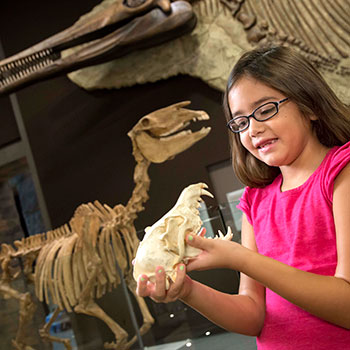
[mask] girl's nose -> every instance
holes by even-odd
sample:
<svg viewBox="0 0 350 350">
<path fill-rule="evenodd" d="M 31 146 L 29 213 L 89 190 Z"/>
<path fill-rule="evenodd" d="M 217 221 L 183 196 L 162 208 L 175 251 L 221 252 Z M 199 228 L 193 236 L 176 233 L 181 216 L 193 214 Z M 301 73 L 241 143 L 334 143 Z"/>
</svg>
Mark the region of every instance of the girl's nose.
<svg viewBox="0 0 350 350">
<path fill-rule="evenodd" d="M 260 133 L 262 133 L 265 129 L 264 124 L 263 122 L 259 122 L 254 119 L 255 118 L 250 118 L 250 124 L 248 129 L 249 131 L 250 136 L 254 137 Z"/>
</svg>

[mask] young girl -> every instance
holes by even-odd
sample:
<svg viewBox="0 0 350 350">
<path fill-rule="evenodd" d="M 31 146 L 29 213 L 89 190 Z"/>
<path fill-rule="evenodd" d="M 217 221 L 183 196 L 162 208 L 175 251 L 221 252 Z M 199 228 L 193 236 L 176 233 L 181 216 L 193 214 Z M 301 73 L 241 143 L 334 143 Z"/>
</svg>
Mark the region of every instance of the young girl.
<svg viewBox="0 0 350 350">
<path fill-rule="evenodd" d="M 151 283 L 142 275 L 138 283 L 138 295 L 150 297 L 157 302 L 168 302 L 180 299 L 217 324 L 230 331 L 256 336 L 259 350 L 350 349 L 350 118 L 349 111 L 334 94 L 317 71 L 303 58 L 293 50 L 283 47 L 254 50 L 243 55 L 231 71 L 224 99 L 224 106 L 231 134 L 233 166 L 237 177 L 247 186 L 238 207 L 243 211 L 242 226 L 242 243 L 206 239 L 200 235 L 188 235 L 187 243 L 204 251 L 186 265 L 178 265 L 176 282 L 166 291 L 164 270 L 158 266 L 156 284 Z M 239 295 L 225 294 L 192 280 L 185 271 L 213 269 L 214 268 L 230 268 L 241 272 Z"/>
</svg>

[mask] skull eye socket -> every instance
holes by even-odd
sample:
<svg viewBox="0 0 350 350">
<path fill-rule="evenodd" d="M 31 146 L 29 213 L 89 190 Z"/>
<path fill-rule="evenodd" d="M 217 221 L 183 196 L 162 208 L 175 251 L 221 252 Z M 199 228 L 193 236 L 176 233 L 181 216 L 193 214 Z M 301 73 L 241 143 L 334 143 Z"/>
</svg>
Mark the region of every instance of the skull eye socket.
<svg viewBox="0 0 350 350">
<path fill-rule="evenodd" d="M 124 0 L 124 5 L 128 6 L 126 7 L 134 8 L 138 7 L 142 5 L 147 1 L 145 0 Z"/>
<path fill-rule="evenodd" d="M 144 118 L 142 121 L 142 126 L 144 127 L 148 127 L 150 124 L 150 120 L 148 118 Z"/>
</svg>

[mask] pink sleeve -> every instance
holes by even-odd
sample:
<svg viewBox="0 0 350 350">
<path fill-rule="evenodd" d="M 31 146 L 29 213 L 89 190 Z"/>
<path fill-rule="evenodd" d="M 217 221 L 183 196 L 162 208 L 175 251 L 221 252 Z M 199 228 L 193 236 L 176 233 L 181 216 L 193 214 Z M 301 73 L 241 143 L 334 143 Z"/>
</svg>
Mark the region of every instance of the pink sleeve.
<svg viewBox="0 0 350 350">
<path fill-rule="evenodd" d="M 249 223 L 252 225 L 251 211 L 251 207 L 249 195 L 249 187 L 246 187 L 241 198 L 239 203 L 237 206 L 237 208 L 244 212 L 246 215 Z"/>
<path fill-rule="evenodd" d="M 339 174 L 350 161 L 350 141 L 344 145 L 338 148 L 331 157 L 327 165 L 327 168 L 325 172 L 324 185 L 324 189 L 326 196 L 331 203 L 333 200 L 333 196 L 334 182 L 336 178 Z"/>
</svg>

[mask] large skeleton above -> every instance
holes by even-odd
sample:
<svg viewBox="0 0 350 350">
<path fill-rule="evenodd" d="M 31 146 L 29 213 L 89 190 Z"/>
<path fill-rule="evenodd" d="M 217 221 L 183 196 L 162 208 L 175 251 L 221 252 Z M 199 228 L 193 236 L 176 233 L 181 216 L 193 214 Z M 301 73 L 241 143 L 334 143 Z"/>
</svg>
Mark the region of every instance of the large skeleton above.
<svg viewBox="0 0 350 350">
<path fill-rule="evenodd" d="M 238 58 L 244 51 L 255 47 L 273 44 L 290 46 L 298 50 L 318 67 L 327 81 L 343 102 L 350 104 L 350 92 L 348 88 L 348 82 L 350 74 L 350 23 L 347 15 L 350 11 L 350 2 L 346 0 L 328 1 L 302 0 L 295 1 L 285 0 L 274 1 L 270 0 L 195 0 L 190 2 L 197 19 L 196 27 L 192 32 L 162 45 L 145 50 L 140 54 L 136 52 L 110 62 L 71 73 L 69 77 L 73 82 L 86 89 L 118 88 L 143 83 L 152 82 L 180 74 L 185 74 L 200 78 L 213 88 L 223 91 L 230 71 Z M 114 0 L 105 0 L 100 6 L 112 3 Z M 99 11 L 97 6 L 93 11 Z M 91 16 L 93 12 L 86 15 Z"/>
<path fill-rule="evenodd" d="M 294 1 L 288 0 L 194 0 L 187 3 L 183 1 L 155 0 L 134 1 L 104 0 L 90 12 L 80 18 L 73 26 L 41 43 L 24 51 L 18 56 L 8 58 L 0 63 L 0 94 L 13 89 L 17 89 L 38 79 L 46 78 L 53 74 L 60 74 L 77 69 L 82 66 L 91 66 L 68 75 L 74 83 L 86 89 L 120 88 L 159 80 L 180 74 L 185 74 L 200 78 L 215 89 L 223 90 L 229 72 L 236 60 L 244 50 L 268 44 L 282 44 L 296 48 L 316 65 L 334 90 L 345 103 L 350 104 L 350 94 L 347 82 L 350 72 L 350 24 L 347 15 L 350 11 L 350 3 L 346 0 L 329 1 L 303 0 Z M 48 53 L 53 49 L 55 64 L 40 55 L 34 60 L 41 69 L 41 73 L 35 69 L 26 60 L 26 71 L 19 70 L 18 64 L 28 55 L 35 58 L 33 52 Z M 81 47 L 71 47 L 83 42 L 88 43 Z M 75 31 L 76 38 L 72 41 L 72 30 Z M 94 65 L 101 60 L 108 63 Z M 141 48 L 145 50 L 134 51 Z"/>
<path fill-rule="evenodd" d="M 79 68 L 111 60 L 135 50 L 153 46 L 182 35 L 193 29 L 196 19 L 190 5 L 182 0 L 172 4 L 169 0 L 116 0 L 99 9 L 90 16 L 84 17 L 68 28 L 19 53 L 0 61 L 0 94 L 9 93 L 41 80 L 64 74 Z M 68 54 L 63 52 L 73 47 L 74 51 Z"/>
</svg>

